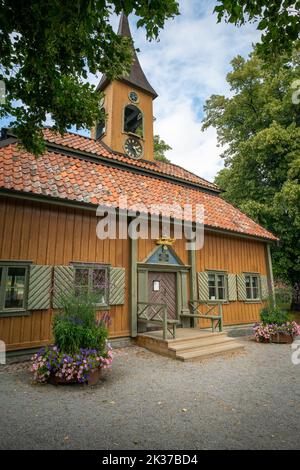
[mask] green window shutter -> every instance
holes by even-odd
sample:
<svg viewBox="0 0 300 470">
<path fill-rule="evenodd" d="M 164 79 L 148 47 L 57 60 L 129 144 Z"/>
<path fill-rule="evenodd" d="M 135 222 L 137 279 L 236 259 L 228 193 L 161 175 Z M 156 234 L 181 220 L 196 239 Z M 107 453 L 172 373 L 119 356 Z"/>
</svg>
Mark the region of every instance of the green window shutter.
<svg viewBox="0 0 300 470">
<path fill-rule="evenodd" d="M 228 299 L 230 302 L 237 301 L 237 276 L 234 274 L 228 274 Z"/>
<path fill-rule="evenodd" d="M 60 300 L 61 296 L 71 294 L 74 292 L 75 279 L 74 276 L 74 270 L 73 266 L 54 266 L 54 277 L 53 300 L 53 308 L 61 308 L 62 306 Z"/>
<path fill-rule="evenodd" d="M 109 295 L 109 305 L 123 305 L 125 302 L 125 268 L 117 268 L 111 267 L 110 269 L 109 284 L 110 282 Z"/>
<path fill-rule="evenodd" d="M 199 299 L 200 301 L 207 302 L 209 299 L 208 279 L 208 273 L 206 272 L 199 272 L 197 273 L 198 287 L 198 293 Z"/>
<path fill-rule="evenodd" d="M 41 310 L 50 308 L 51 290 L 52 270 L 52 266 L 42 265 L 30 265 L 29 279 L 28 296 L 27 306 L 28 310 Z"/>
<path fill-rule="evenodd" d="M 245 275 L 243 274 L 239 274 L 241 275 L 237 275 L 237 280 L 238 296 L 238 300 L 243 301 L 247 301 L 246 292 Z"/>
<path fill-rule="evenodd" d="M 269 297 L 269 291 L 268 280 L 266 275 L 262 275 L 260 276 L 261 288 L 261 299 L 263 300 L 267 300 Z"/>
</svg>

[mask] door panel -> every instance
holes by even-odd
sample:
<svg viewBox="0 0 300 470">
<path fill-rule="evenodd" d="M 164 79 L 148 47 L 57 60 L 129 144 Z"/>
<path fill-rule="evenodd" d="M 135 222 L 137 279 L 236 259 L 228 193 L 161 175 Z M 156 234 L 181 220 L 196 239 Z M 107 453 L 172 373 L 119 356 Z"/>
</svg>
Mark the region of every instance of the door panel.
<svg viewBox="0 0 300 470">
<path fill-rule="evenodd" d="M 168 318 L 176 319 L 176 273 L 161 273 L 149 272 L 148 279 L 148 290 L 149 294 L 148 298 L 150 303 L 158 303 L 167 304 Z"/>
</svg>

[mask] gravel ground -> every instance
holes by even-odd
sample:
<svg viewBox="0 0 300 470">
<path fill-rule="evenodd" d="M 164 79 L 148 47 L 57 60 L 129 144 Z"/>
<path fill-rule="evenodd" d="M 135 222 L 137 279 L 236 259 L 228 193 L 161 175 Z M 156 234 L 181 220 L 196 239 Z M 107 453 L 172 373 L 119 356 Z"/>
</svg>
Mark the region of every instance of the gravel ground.
<svg viewBox="0 0 300 470">
<path fill-rule="evenodd" d="M 19 364 L 4 366 L 0 370 L 0 449 L 176 449 L 180 450 L 207 449 L 300 449 L 300 365 L 296 366 L 291 363 L 291 345 L 256 344 L 252 341 L 245 341 L 246 351 L 242 354 L 211 359 L 201 363 L 183 363 L 159 356 L 137 347 L 130 347 L 117 350 L 113 367 L 97 387 L 70 385 L 65 386 L 33 385 L 28 370 L 28 364 Z"/>
</svg>

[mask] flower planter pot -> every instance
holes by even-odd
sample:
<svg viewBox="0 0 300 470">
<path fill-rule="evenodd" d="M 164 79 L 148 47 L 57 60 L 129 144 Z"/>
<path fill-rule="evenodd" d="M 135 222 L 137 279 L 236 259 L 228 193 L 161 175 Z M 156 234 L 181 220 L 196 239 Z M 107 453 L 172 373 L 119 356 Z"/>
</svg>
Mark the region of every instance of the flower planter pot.
<svg viewBox="0 0 300 470">
<path fill-rule="evenodd" d="M 101 377 L 102 372 L 102 368 L 97 368 L 99 369 L 93 369 L 89 374 L 87 378 L 87 384 L 90 386 L 97 385 Z M 80 383 L 75 379 L 67 381 L 65 378 L 61 378 L 57 376 L 53 373 L 51 373 L 49 377 L 49 378 L 48 382 L 53 385 L 58 385 L 76 383 Z"/>
<path fill-rule="evenodd" d="M 283 344 L 289 344 L 293 343 L 294 337 L 294 335 L 290 333 L 282 333 L 283 332 L 279 333 L 273 334 L 271 336 L 271 341 L 272 343 Z"/>
</svg>

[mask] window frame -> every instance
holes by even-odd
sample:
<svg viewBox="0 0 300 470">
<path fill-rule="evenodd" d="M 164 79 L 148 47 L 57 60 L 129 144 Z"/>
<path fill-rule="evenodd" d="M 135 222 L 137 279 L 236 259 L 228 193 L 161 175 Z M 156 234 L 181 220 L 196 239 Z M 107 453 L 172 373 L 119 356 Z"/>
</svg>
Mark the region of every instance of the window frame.
<svg viewBox="0 0 300 470">
<path fill-rule="evenodd" d="M 109 301 L 110 289 L 109 285 L 110 281 L 110 270 L 111 264 L 93 263 L 78 262 L 74 262 L 70 264 L 73 266 L 74 272 L 74 288 L 76 288 L 76 269 L 86 269 L 89 271 L 88 274 L 88 285 L 90 290 L 91 280 L 91 278 L 90 280 L 92 270 L 101 269 L 105 270 L 106 274 L 106 279 L 108 286 L 105 290 L 105 303 L 97 303 L 96 306 L 99 310 L 109 308 Z"/>
<path fill-rule="evenodd" d="M 261 282 L 260 273 L 250 273 L 246 272 L 248 273 L 244 273 L 245 284 L 246 296 L 246 302 L 251 303 L 261 303 L 262 299 L 261 292 Z M 254 286 L 253 288 L 252 280 L 253 278 L 257 278 L 257 285 L 258 297 L 254 298 L 253 296 L 253 292 Z M 246 279 L 248 277 L 250 277 L 250 286 L 249 288 L 247 286 Z M 249 298 L 247 293 L 250 287 L 251 293 L 251 298 Z"/>
<path fill-rule="evenodd" d="M 228 274 L 226 271 L 208 270 L 207 269 L 207 273 L 208 293 L 208 302 L 211 303 L 220 303 L 218 302 L 224 303 L 228 303 Z M 214 286 L 216 293 L 216 298 L 214 299 L 210 299 L 209 290 L 211 286 L 209 284 L 209 278 L 210 274 L 215 276 L 215 281 Z M 218 275 L 223 276 L 224 280 L 224 286 L 221 288 L 224 289 L 224 293 L 225 297 L 221 299 L 219 296 L 217 277 Z"/>
<path fill-rule="evenodd" d="M 27 311 L 27 307 L 29 288 L 30 265 L 33 263 L 29 261 L 20 261 L 16 260 L 12 261 L 6 260 L 4 261 L 0 261 L 1 276 L 0 277 L 0 316 L 1 318 L 13 316 L 29 316 L 31 313 Z M 5 308 L 6 286 L 6 282 L 9 268 L 24 268 L 25 270 L 24 292 L 24 296 L 23 305 L 21 308 L 14 307 L 10 308 Z"/>
<path fill-rule="evenodd" d="M 123 112 L 123 121 L 122 130 L 123 134 L 124 134 L 136 137 L 142 140 L 145 140 L 145 119 L 144 112 L 141 110 L 139 106 L 138 106 L 134 103 L 131 102 L 124 105 Z M 130 106 L 132 106 L 138 109 L 142 116 L 142 136 L 136 133 L 128 131 L 125 130 L 125 116 L 126 108 Z"/>
</svg>

